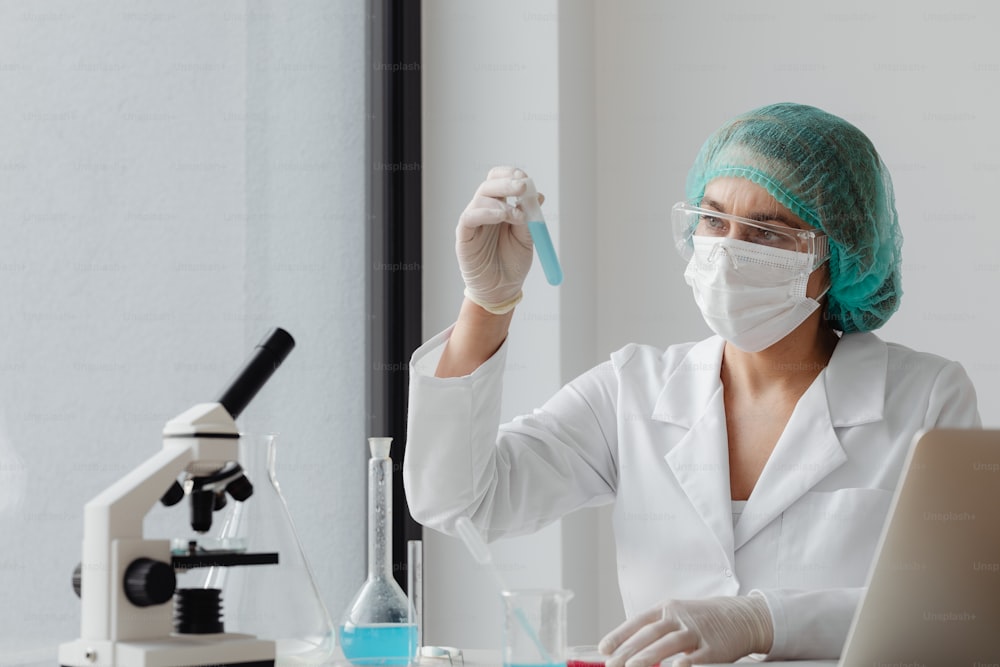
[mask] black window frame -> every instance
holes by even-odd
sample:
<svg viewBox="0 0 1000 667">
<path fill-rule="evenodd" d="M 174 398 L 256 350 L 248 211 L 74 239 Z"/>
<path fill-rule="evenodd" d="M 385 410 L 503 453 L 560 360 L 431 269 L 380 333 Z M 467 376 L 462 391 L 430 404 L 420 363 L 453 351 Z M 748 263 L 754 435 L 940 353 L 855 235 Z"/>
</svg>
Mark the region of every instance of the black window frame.
<svg viewBox="0 0 1000 667">
<path fill-rule="evenodd" d="M 369 266 L 368 287 L 369 336 L 368 427 L 370 435 L 394 437 L 390 455 L 394 463 L 393 488 L 392 560 L 394 577 L 405 590 L 407 574 L 407 541 L 422 539 L 422 527 L 410 516 L 402 484 L 402 464 L 405 448 L 409 358 L 422 341 L 421 272 L 421 57 L 420 48 L 421 0 L 368 0 L 370 69 L 368 73 L 369 132 L 368 241 Z"/>
</svg>

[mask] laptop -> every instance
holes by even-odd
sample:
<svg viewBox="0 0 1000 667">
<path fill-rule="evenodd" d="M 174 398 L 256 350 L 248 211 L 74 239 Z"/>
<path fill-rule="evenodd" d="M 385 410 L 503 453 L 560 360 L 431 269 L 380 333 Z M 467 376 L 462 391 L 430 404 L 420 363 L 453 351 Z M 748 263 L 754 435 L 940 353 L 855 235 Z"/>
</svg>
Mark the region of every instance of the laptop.
<svg viewBox="0 0 1000 667">
<path fill-rule="evenodd" d="M 843 667 L 987 666 L 1000 664 L 1000 430 L 967 430 L 937 429 L 916 435 L 869 574 L 867 591 L 855 615 L 839 664 Z"/>
</svg>

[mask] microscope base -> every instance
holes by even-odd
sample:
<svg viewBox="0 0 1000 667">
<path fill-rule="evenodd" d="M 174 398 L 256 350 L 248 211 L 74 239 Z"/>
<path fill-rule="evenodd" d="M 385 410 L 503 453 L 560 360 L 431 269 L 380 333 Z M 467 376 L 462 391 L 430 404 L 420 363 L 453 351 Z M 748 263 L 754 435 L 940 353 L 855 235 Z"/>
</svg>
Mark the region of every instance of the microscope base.
<svg viewBox="0 0 1000 667">
<path fill-rule="evenodd" d="M 275 642 L 259 639 L 250 634 L 223 633 L 198 635 L 172 635 L 166 638 L 141 641 L 89 641 L 80 639 L 61 645 L 59 651 L 59 664 L 63 667 L 171 667 L 209 665 L 221 667 L 273 667 L 275 660 Z"/>
</svg>

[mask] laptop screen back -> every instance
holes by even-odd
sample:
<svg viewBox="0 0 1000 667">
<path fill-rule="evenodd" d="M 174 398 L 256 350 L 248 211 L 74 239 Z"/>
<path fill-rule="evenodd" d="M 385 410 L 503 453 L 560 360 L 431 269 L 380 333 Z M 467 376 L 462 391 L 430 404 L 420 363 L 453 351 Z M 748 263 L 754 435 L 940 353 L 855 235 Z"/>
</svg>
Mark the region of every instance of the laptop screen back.
<svg viewBox="0 0 1000 667">
<path fill-rule="evenodd" d="M 1000 430 L 933 430 L 917 437 L 895 497 L 870 575 L 868 590 L 855 616 L 840 664 L 849 667 L 891 665 L 987 665 L 1000 663 Z"/>
</svg>

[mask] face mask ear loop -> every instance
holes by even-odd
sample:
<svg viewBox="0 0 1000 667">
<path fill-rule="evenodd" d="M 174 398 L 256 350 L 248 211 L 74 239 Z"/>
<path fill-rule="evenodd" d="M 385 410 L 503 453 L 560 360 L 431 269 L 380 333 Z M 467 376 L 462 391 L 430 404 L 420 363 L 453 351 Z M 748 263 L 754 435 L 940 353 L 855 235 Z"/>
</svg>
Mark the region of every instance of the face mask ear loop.
<svg viewBox="0 0 1000 667">
<path fill-rule="evenodd" d="M 820 293 L 816 296 L 811 298 L 815 301 L 820 302 L 826 296 L 829 291 L 831 287 L 831 280 L 827 276 L 826 285 Z M 817 266 L 813 269 L 813 273 L 814 272 L 819 269 L 826 260 L 825 258 L 822 262 L 819 262 Z"/>
</svg>

